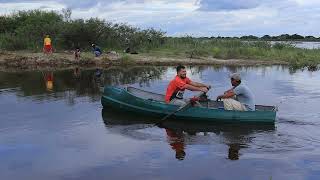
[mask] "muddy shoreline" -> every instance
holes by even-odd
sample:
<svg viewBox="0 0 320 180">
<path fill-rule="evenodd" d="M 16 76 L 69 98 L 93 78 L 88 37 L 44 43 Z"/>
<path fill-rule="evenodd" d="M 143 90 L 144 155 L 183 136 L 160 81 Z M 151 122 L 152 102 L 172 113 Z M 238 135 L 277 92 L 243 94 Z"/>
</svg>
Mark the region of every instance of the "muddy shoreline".
<svg viewBox="0 0 320 180">
<path fill-rule="evenodd" d="M 90 54 L 87 54 L 79 60 L 75 60 L 72 52 L 66 52 L 56 53 L 49 55 L 45 55 L 42 53 L 18 52 L 0 52 L 0 71 L 20 71 L 43 70 L 53 70 L 68 69 L 77 67 L 84 68 L 107 68 L 113 66 L 129 66 L 135 65 L 139 66 L 143 65 L 150 66 L 163 66 L 183 64 L 186 65 L 217 65 L 240 66 L 248 66 L 271 65 L 287 65 L 287 62 L 267 60 L 264 61 L 260 60 L 253 60 L 231 59 L 225 60 L 221 59 L 217 59 L 209 57 L 203 58 L 198 58 L 162 57 L 148 56 L 139 54 L 137 55 L 132 55 L 104 54 L 100 57 L 97 58 Z"/>
</svg>

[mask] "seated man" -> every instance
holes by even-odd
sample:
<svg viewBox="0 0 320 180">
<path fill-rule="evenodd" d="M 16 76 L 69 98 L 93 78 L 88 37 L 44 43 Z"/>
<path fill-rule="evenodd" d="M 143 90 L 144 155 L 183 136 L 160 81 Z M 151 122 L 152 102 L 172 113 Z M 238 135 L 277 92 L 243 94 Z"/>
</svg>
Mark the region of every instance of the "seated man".
<svg viewBox="0 0 320 180">
<path fill-rule="evenodd" d="M 168 85 L 165 97 L 165 102 L 168 103 L 177 105 L 182 106 L 186 104 L 186 103 L 183 99 L 184 90 L 187 89 L 193 91 L 201 91 L 206 93 L 210 87 L 210 86 L 195 82 L 191 81 L 190 79 L 186 77 L 186 70 L 184 66 L 179 65 L 176 69 L 177 71 L 177 75 Z"/>
<path fill-rule="evenodd" d="M 92 48 L 95 55 L 95 57 L 99 57 L 102 53 L 101 49 L 97 46 L 94 44 L 92 44 Z"/>
<path fill-rule="evenodd" d="M 250 89 L 245 85 L 241 82 L 241 78 L 240 74 L 235 73 L 230 76 L 231 80 L 232 88 L 224 93 L 224 95 L 221 95 L 217 97 L 217 101 L 222 99 L 224 103 L 224 109 L 226 110 L 247 111 L 255 111 L 255 103 L 254 96 Z"/>
</svg>

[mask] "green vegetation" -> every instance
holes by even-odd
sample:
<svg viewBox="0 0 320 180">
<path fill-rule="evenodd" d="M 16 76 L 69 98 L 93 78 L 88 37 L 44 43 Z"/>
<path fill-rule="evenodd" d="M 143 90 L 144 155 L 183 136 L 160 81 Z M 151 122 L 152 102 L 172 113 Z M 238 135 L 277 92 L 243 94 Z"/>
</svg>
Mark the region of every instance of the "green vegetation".
<svg viewBox="0 0 320 180">
<path fill-rule="evenodd" d="M 189 58 L 194 58 L 211 57 L 221 59 L 243 59 L 262 60 L 266 61 L 270 60 L 288 62 L 291 66 L 295 68 L 304 67 L 316 67 L 320 62 L 320 49 L 304 49 L 296 48 L 289 44 L 279 43 L 271 44 L 271 42 L 263 41 L 255 41 L 225 40 L 218 39 L 210 40 L 202 40 L 197 38 L 187 37 L 180 38 L 167 38 L 166 42 L 163 46 L 154 49 L 147 52 L 147 54 L 152 55 L 170 57 L 179 57 L 183 56 Z"/>
<path fill-rule="evenodd" d="M 132 63 L 133 63 L 133 62 L 130 56 L 126 54 L 124 54 L 124 56 L 123 54 L 119 60 L 122 65 L 128 65 Z"/>
<path fill-rule="evenodd" d="M 261 37 L 253 36 L 253 35 L 237 37 L 222 37 L 220 36 L 216 37 L 212 37 L 208 38 L 209 37 L 204 37 L 202 38 L 209 39 L 233 39 L 250 40 L 256 40 L 273 41 L 320 41 L 320 37 L 308 36 L 304 36 L 296 34 L 291 35 L 287 34 L 282 34 L 278 36 L 275 36 L 265 35 Z"/>
<path fill-rule="evenodd" d="M 267 61 L 281 61 L 290 63 L 294 68 L 303 67 L 316 67 L 320 62 L 320 49 L 300 49 L 285 43 L 277 43 L 273 44 L 268 40 L 317 40 L 318 38 L 311 36 L 304 37 L 296 34 L 292 35 L 287 34 L 278 36 L 272 36 L 266 35 L 262 37 L 250 36 L 244 36 L 239 38 L 221 37 L 204 37 L 200 38 L 188 37 L 165 37 L 165 33 L 152 29 L 146 29 L 144 30 L 124 24 L 117 24 L 96 18 L 92 18 L 87 20 L 79 19 L 71 19 L 71 10 L 66 9 L 61 12 L 35 10 L 27 11 L 22 11 L 6 16 L 0 16 L 0 49 L 12 51 L 25 50 L 35 52 L 42 52 L 43 38 L 47 33 L 51 36 L 55 52 L 66 50 L 71 50 L 76 47 L 80 47 L 82 51 L 89 51 L 93 42 L 101 47 L 104 51 L 112 51 L 123 52 L 124 49 L 130 48 L 130 51 L 137 52 L 141 54 L 160 57 L 194 58 L 198 59 L 211 57 L 222 59 L 243 59 Z M 119 59 L 124 63 L 129 63 L 131 59 L 129 55 L 124 55 Z M 92 58 L 92 54 L 88 53 L 82 53 L 82 59 L 88 59 Z"/>
<path fill-rule="evenodd" d="M 115 24 L 96 18 L 92 18 L 87 20 L 79 19 L 71 20 L 71 10 L 63 10 L 62 13 L 51 11 L 50 12 L 37 10 L 33 10 L 29 11 L 20 11 L 14 14 L 7 16 L 0 16 L 0 49 L 11 50 L 26 50 L 41 51 L 43 46 L 43 38 L 48 33 L 51 37 L 55 51 L 73 49 L 77 47 L 88 50 L 92 42 L 105 49 L 122 50 L 128 47 L 131 49 L 137 49 L 141 48 L 148 49 L 158 47 L 163 40 L 164 33 L 153 29 L 142 30 L 125 24 Z"/>
</svg>

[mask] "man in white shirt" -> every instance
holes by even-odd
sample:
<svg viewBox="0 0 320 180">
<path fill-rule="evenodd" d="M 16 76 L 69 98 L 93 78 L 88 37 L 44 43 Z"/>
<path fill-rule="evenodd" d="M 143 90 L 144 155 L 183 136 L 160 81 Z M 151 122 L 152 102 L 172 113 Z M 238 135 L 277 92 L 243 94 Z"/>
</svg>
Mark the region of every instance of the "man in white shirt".
<svg viewBox="0 0 320 180">
<path fill-rule="evenodd" d="M 230 76 L 231 80 L 231 83 L 233 87 L 225 92 L 224 93 L 224 94 L 217 97 L 217 101 L 221 99 L 224 103 L 224 109 L 226 110 L 247 111 L 255 111 L 255 103 L 254 96 L 250 89 L 245 85 L 241 82 L 241 78 L 240 74 L 236 73 L 235 73 Z"/>
</svg>

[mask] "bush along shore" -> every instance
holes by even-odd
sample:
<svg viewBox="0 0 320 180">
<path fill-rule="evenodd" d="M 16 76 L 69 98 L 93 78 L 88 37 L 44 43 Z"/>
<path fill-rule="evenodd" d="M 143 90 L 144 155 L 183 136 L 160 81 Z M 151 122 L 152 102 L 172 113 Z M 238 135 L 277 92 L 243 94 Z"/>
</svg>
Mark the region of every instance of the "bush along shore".
<svg viewBox="0 0 320 180">
<path fill-rule="evenodd" d="M 7 68 L 32 69 L 45 68 L 66 68 L 72 66 L 108 66 L 113 65 L 136 64 L 164 65 L 187 64 L 257 65 L 264 64 L 287 64 L 293 68 L 300 68 L 307 67 L 315 70 L 320 62 L 320 49 L 303 49 L 297 48 L 289 44 L 279 42 L 274 44 L 261 38 L 257 39 L 235 38 L 223 38 L 219 37 L 215 38 L 175 37 L 167 37 L 164 32 L 153 29 L 139 29 L 126 24 L 120 24 L 108 22 L 97 18 L 92 18 L 87 20 L 79 19 L 71 19 L 71 11 L 67 9 L 61 12 L 36 10 L 26 11 L 20 11 L 10 15 L 0 16 L 0 65 L 2 69 Z M 54 54 L 46 55 L 42 53 L 43 43 L 43 39 L 48 33 L 51 37 L 54 50 Z M 102 56 L 97 58 L 91 52 L 91 44 L 94 43 L 101 47 L 103 52 Z M 73 51 L 77 46 L 81 49 L 81 55 L 79 60 L 74 60 Z M 293 35 L 289 39 L 296 37 L 302 38 L 301 36 Z"/>
</svg>

